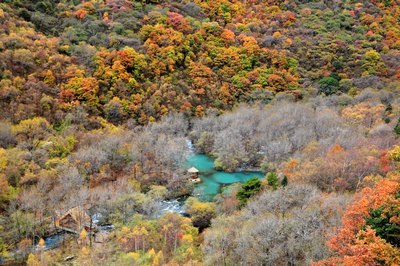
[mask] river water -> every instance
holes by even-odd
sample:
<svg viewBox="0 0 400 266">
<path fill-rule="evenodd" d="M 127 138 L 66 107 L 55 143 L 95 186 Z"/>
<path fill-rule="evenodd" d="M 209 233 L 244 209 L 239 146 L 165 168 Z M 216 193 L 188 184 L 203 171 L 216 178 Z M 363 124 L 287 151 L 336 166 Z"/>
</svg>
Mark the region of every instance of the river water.
<svg viewBox="0 0 400 266">
<path fill-rule="evenodd" d="M 188 159 L 187 163 L 188 167 L 196 167 L 199 171 L 199 176 L 202 182 L 197 184 L 194 191 L 195 195 L 204 200 L 212 200 L 221 190 L 223 186 L 238 182 L 242 183 L 249 179 L 253 177 L 263 178 L 266 175 L 262 172 L 250 172 L 246 171 L 236 172 L 232 172 L 216 171 L 214 167 L 214 162 L 212 158 L 206 155 L 202 154 L 192 154 Z"/>
<path fill-rule="evenodd" d="M 220 192 L 223 186 L 238 182 L 242 183 L 253 177 L 263 178 L 265 173 L 259 172 L 249 172 L 245 171 L 239 172 L 232 172 L 216 171 L 214 167 L 214 160 L 210 157 L 204 154 L 200 154 L 196 153 L 192 143 L 188 139 L 187 144 L 189 152 L 189 156 L 187 162 L 187 168 L 194 167 L 199 170 L 199 176 L 202 182 L 195 185 L 194 195 L 204 200 L 212 201 L 216 195 Z M 176 199 L 171 200 L 166 200 L 161 202 L 160 207 L 160 216 L 165 213 L 172 212 L 180 214 L 184 214 L 184 201 Z M 60 245 L 64 237 L 63 233 L 61 233 L 45 238 L 45 249 L 51 249 Z M 108 226 L 99 226 L 100 231 L 108 231 L 113 230 L 112 224 Z M 96 225 L 99 221 L 99 217 L 95 214 L 92 219 Z"/>
<path fill-rule="evenodd" d="M 196 167 L 199 171 L 199 176 L 202 182 L 197 184 L 196 185 L 194 195 L 204 200 L 213 200 L 216 195 L 221 192 L 221 188 L 226 185 L 239 182 L 242 183 L 249 179 L 253 177 L 263 178 L 266 175 L 262 172 L 246 171 L 234 172 L 216 171 L 214 167 L 214 160 L 210 157 L 204 154 L 197 154 L 193 144 L 188 138 L 187 143 L 189 154 L 187 162 L 187 168 Z"/>
</svg>

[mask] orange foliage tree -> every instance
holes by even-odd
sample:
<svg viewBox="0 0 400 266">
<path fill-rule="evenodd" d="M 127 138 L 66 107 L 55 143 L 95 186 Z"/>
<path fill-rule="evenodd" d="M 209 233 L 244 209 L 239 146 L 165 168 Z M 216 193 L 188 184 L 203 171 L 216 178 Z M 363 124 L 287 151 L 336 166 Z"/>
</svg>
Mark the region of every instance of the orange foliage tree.
<svg viewBox="0 0 400 266">
<path fill-rule="evenodd" d="M 313 265 L 398 265 L 400 262 L 399 236 L 400 214 L 400 174 L 397 172 L 390 172 L 386 178 L 379 179 L 373 187 L 366 187 L 361 192 L 356 193 L 354 202 L 349 206 L 344 215 L 342 221 L 343 225 L 338 231 L 328 242 L 328 246 L 335 255 L 330 258 L 316 263 Z"/>
</svg>

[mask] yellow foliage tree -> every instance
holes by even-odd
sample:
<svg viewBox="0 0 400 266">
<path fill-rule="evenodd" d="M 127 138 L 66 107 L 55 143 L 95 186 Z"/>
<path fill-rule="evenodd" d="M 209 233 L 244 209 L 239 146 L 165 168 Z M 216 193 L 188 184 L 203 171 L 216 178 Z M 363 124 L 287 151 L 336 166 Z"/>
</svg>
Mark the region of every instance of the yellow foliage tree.
<svg viewBox="0 0 400 266">
<path fill-rule="evenodd" d="M 346 118 L 355 123 L 360 123 L 368 128 L 370 128 L 376 124 L 381 121 L 385 108 L 383 104 L 375 104 L 368 102 L 363 102 L 356 105 L 347 107 L 342 110 L 342 116 Z"/>
<path fill-rule="evenodd" d="M 38 246 L 40 250 L 45 246 L 45 242 L 43 238 L 42 237 L 39 241 Z"/>
<path fill-rule="evenodd" d="M 26 264 L 27 262 L 27 266 L 39 266 L 40 264 L 39 260 L 36 258 L 34 254 L 30 253 L 29 255 Z"/>
<path fill-rule="evenodd" d="M 87 231 L 84 229 L 82 229 L 81 233 L 80 231 L 79 239 L 81 242 L 81 244 L 85 245 L 86 243 Z"/>
<path fill-rule="evenodd" d="M 152 263 L 152 266 L 157 266 L 162 265 L 163 258 L 163 254 L 162 251 L 159 251 L 155 256 Z"/>
<path fill-rule="evenodd" d="M 278 31 L 273 33 L 273 36 L 275 39 L 279 39 L 281 37 L 281 33 Z"/>
<path fill-rule="evenodd" d="M 41 117 L 35 117 L 35 118 L 23 120 L 19 124 L 12 127 L 12 131 L 15 135 L 18 141 L 27 143 L 30 150 L 37 147 L 41 140 L 45 139 L 45 138 L 51 131 L 51 127 L 49 123 L 45 118 Z"/>
</svg>

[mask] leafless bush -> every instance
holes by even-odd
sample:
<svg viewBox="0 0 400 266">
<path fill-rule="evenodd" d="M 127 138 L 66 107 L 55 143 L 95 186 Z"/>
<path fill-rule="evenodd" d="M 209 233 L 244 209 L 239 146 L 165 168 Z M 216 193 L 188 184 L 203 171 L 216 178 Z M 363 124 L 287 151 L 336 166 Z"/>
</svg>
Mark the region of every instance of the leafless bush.
<svg viewBox="0 0 400 266">
<path fill-rule="evenodd" d="M 213 221 L 211 228 L 205 234 L 205 240 L 203 248 L 205 255 L 205 261 L 207 265 L 307 265 L 328 255 L 325 247 L 326 237 L 330 227 L 340 225 L 340 211 L 348 201 L 348 197 L 332 194 L 327 197 L 322 195 L 316 188 L 308 185 L 292 185 L 285 189 L 273 191 L 266 191 L 257 198 L 252 201 L 239 213 L 231 216 L 218 218 Z"/>
<path fill-rule="evenodd" d="M 0 121 L 0 147 L 5 148 L 7 148 L 16 144 L 16 141 L 14 136 L 11 131 L 11 124 L 7 122 L 4 121 Z"/>
<path fill-rule="evenodd" d="M 194 139 L 196 147 L 200 150 L 214 154 L 217 158 L 217 163 L 223 165 L 220 167 L 231 171 L 238 167 L 257 166 L 263 161 L 281 162 L 301 151 L 308 144 L 317 140 L 321 145 L 321 149 L 325 149 L 338 142 L 345 147 L 352 146 L 362 135 L 358 129 L 350 126 L 339 116 L 337 110 L 324 107 L 315 107 L 311 104 L 299 103 L 278 102 L 263 109 L 243 106 L 233 112 L 225 114 L 219 117 L 207 117 L 195 122 L 191 135 Z"/>
</svg>

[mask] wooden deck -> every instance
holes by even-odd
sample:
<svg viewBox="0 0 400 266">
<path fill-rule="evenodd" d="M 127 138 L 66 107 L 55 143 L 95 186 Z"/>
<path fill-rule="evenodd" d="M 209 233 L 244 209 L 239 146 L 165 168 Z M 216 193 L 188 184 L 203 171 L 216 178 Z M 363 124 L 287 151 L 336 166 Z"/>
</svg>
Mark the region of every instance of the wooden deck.
<svg viewBox="0 0 400 266">
<path fill-rule="evenodd" d="M 58 230 L 67 232 L 79 235 L 82 232 L 79 232 L 70 228 L 60 226 L 56 226 L 56 227 Z M 91 234 L 95 234 L 95 231 L 96 229 L 94 225 L 92 228 L 92 230 Z M 89 229 L 88 234 L 90 231 Z"/>
</svg>

